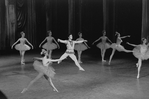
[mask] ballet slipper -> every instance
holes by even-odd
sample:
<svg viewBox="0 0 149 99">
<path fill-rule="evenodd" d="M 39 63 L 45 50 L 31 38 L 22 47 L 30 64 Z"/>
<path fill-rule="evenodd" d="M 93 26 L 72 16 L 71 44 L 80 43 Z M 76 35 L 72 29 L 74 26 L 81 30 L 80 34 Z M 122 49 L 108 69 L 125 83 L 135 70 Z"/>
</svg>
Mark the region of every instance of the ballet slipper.
<svg viewBox="0 0 149 99">
<path fill-rule="evenodd" d="M 79 68 L 79 70 L 84 71 L 86 71 L 82 68 Z"/>
</svg>

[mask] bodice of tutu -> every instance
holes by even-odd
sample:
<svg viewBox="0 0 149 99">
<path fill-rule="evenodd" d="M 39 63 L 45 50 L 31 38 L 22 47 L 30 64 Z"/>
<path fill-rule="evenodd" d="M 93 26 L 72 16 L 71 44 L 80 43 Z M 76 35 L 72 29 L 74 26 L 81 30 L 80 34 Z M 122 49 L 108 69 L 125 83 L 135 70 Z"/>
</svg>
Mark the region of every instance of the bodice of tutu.
<svg viewBox="0 0 149 99">
<path fill-rule="evenodd" d="M 107 37 L 106 36 L 102 36 L 101 38 L 101 42 L 104 43 L 106 43 Z"/>
<path fill-rule="evenodd" d="M 140 45 L 140 53 L 145 53 L 147 50 L 148 46 L 146 45 Z"/>
<path fill-rule="evenodd" d="M 53 37 L 47 37 L 47 43 L 52 43 Z"/>
<path fill-rule="evenodd" d="M 25 44 L 26 39 L 24 38 L 20 38 L 20 44 Z"/>
</svg>

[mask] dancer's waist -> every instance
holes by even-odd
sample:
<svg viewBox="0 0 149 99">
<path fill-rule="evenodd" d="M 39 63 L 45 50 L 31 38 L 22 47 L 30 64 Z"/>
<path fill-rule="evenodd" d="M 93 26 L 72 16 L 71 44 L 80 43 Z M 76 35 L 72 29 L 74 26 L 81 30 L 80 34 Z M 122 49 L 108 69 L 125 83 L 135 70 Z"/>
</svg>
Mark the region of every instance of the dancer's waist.
<svg viewBox="0 0 149 99">
<path fill-rule="evenodd" d="M 74 54 L 74 50 L 66 50 L 66 53 L 70 54 Z"/>
</svg>

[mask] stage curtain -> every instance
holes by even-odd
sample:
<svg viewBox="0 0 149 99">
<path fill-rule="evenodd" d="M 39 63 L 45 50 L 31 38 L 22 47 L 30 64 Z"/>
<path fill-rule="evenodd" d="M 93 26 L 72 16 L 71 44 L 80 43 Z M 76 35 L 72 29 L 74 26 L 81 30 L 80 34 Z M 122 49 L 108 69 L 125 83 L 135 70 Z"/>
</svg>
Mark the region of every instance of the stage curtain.
<svg viewBox="0 0 149 99">
<path fill-rule="evenodd" d="M 5 0 L 0 0 L 0 47 L 1 51 L 3 49 L 5 49 L 6 45 L 6 38 L 7 40 L 6 36 L 7 38 L 6 33 L 7 35 L 6 26 L 7 26 L 6 23 L 7 25 L 6 20 L 6 13 Z"/>
<path fill-rule="evenodd" d="M 149 0 L 142 0 L 142 38 L 147 38 L 149 41 Z"/>
</svg>

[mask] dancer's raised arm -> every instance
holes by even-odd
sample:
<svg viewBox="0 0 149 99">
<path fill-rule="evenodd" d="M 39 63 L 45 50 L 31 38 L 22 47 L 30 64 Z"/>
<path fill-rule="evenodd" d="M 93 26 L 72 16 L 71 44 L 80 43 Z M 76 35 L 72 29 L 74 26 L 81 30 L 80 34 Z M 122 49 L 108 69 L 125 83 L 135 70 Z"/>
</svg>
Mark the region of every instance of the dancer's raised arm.
<svg viewBox="0 0 149 99">
<path fill-rule="evenodd" d="M 138 45 L 132 44 L 128 42 L 127 43 L 127 44 L 135 47 L 135 46 L 139 46 Z"/>
</svg>

